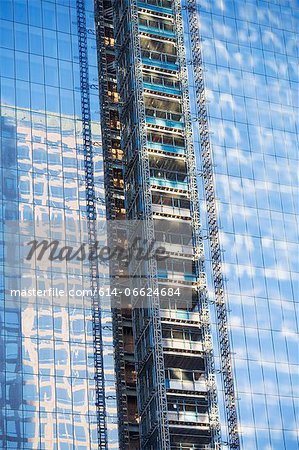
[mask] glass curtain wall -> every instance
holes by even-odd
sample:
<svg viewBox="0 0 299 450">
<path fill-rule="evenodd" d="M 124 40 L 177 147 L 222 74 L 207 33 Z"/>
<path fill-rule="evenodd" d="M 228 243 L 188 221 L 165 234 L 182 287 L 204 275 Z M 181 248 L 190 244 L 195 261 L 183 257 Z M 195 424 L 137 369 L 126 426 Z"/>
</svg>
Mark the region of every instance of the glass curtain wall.
<svg viewBox="0 0 299 450">
<path fill-rule="evenodd" d="M 54 236 L 52 224 L 61 224 L 61 230 L 66 230 L 68 221 L 80 222 L 86 220 L 86 201 L 80 82 L 80 66 L 78 37 L 77 2 L 73 0 L 0 0 L 1 114 L 1 219 L 20 222 L 26 221 L 41 222 L 48 225 L 49 236 Z M 98 449 L 94 371 L 94 351 L 91 302 L 83 296 L 76 307 L 68 299 L 61 305 L 48 295 L 45 307 L 34 301 L 30 303 L 18 298 L 10 301 L 4 296 L 5 290 L 19 288 L 40 288 L 79 289 L 90 287 L 88 264 L 79 268 L 66 265 L 64 270 L 52 268 L 46 273 L 36 265 L 22 274 L 22 268 L 9 268 L 1 243 L 0 292 L 1 383 L 0 448 L 65 449 Z M 97 215 L 101 218 L 105 217 L 102 151 L 100 145 L 100 128 L 97 65 L 93 2 L 88 0 L 85 5 L 89 79 L 90 115 L 94 156 L 94 172 Z M 103 338 L 105 345 L 104 363 L 106 390 L 107 428 L 109 448 L 118 449 L 111 320 L 108 308 L 103 314 Z M 5 238 L 1 227 L 1 241 Z"/>
<path fill-rule="evenodd" d="M 281 449 L 292 450 L 297 448 L 298 440 L 295 408 L 299 406 L 298 377 L 298 308 L 295 303 L 298 290 L 298 253 L 296 225 L 298 154 L 298 48 L 298 2 L 285 0 L 265 1 L 245 0 L 200 0 L 198 4 L 203 55 L 207 103 L 209 119 L 224 275 L 226 282 L 226 299 L 228 310 L 241 445 L 241 449 Z M 190 46 L 190 35 L 186 32 L 187 41 Z M 200 149 L 197 156 L 200 168 Z"/>
</svg>

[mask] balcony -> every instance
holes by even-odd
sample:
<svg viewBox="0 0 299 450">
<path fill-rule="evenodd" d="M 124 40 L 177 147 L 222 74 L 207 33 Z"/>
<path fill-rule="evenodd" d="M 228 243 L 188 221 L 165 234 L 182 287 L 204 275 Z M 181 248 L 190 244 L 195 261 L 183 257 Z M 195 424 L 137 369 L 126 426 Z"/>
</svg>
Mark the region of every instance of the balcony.
<svg viewBox="0 0 299 450">
<path fill-rule="evenodd" d="M 139 31 L 151 34 L 155 34 L 155 35 L 167 38 L 174 39 L 176 35 L 174 31 L 167 30 L 150 26 L 141 24 L 139 24 Z"/>
<path fill-rule="evenodd" d="M 189 218 L 191 217 L 191 214 L 190 209 L 185 208 L 181 208 L 164 205 L 152 204 L 152 209 L 154 213 L 161 214 L 167 216 L 171 216 Z"/>
<path fill-rule="evenodd" d="M 185 245 L 159 241 L 157 241 L 157 244 L 165 248 L 166 252 L 170 254 L 175 254 L 188 255 L 191 259 L 193 256 L 193 246 L 191 245 Z"/>
<path fill-rule="evenodd" d="M 163 341 L 163 347 L 166 348 L 176 350 L 183 350 L 201 352 L 203 351 L 203 346 L 202 342 L 197 341 L 185 340 L 178 339 L 164 338 Z"/>
<path fill-rule="evenodd" d="M 188 186 L 187 182 L 183 182 L 172 180 L 168 180 L 164 178 L 161 178 L 151 177 L 151 184 L 155 186 L 158 186 L 173 189 L 188 191 Z"/>
<path fill-rule="evenodd" d="M 158 270 L 158 278 L 163 279 L 173 280 L 178 281 L 178 280 L 183 281 L 192 282 L 196 282 L 196 277 L 194 274 L 190 273 L 184 273 L 167 270 L 163 271 L 164 270 Z"/>
<path fill-rule="evenodd" d="M 168 7 L 156 5 L 144 2 L 138 2 L 138 7 L 144 9 L 150 10 L 155 12 L 167 14 L 171 15 L 173 14 L 172 11 L 171 7 L 168 8 Z"/>
<path fill-rule="evenodd" d="M 168 414 L 168 419 L 169 421 L 182 422 L 187 424 L 192 422 L 192 426 L 196 426 L 196 423 L 199 427 L 203 424 L 209 425 L 209 418 L 207 414 L 194 412 L 190 411 L 169 411 Z"/>
<path fill-rule="evenodd" d="M 157 125 L 162 127 L 179 129 L 183 130 L 184 127 L 184 123 L 183 122 L 165 119 L 152 116 L 146 116 L 146 120 L 147 124 L 153 125 Z"/>
<path fill-rule="evenodd" d="M 160 314 L 163 321 L 163 318 L 166 319 L 183 320 L 195 322 L 200 322 L 199 314 L 198 312 L 181 310 L 169 310 L 171 309 L 166 310 L 162 309 Z"/>
<path fill-rule="evenodd" d="M 185 154 L 185 149 L 186 148 L 177 146 L 160 143 L 159 143 L 148 141 L 147 146 L 149 149 L 153 149 L 154 150 L 168 152 L 176 154 L 183 155 Z"/>
<path fill-rule="evenodd" d="M 152 83 L 144 82 L 143 86 L 145 87 L 143 88 L 150 90 L 177 96 L 181 95 L 181 91 L 180 89 L 175 87 L 171 87 L 160 85 L 159 85 Z"/>
<path fill-rule="evenodd" d="M 178 64 L 177 57 L 174 55 L 167 54 L 163 53 L 159 53 L 155 51 L 152 51 L 143 49 L 142 52 L 142 60 L 143 64 L 160 68 L 168 70 L 175 71 L 179 70 L 179 66 Z"/>
<path fill-rule="evenodd" d="M 206 392 L 208 391 L 206 381 L 204 380 L 197 381 L 193 381 L 166 379 L 165 382 L 166 389 L 172 390 L 199 392 Z"/>
</svg>

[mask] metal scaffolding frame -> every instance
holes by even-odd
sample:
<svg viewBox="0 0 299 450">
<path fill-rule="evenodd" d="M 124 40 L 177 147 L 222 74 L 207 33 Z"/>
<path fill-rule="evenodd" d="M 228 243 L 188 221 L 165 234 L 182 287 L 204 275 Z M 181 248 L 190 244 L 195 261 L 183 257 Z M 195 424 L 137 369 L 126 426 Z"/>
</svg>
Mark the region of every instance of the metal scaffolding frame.
<svg viewBox="0 0 299 450">
<path fill-rule="evenodd" d="M 143 87 L 142 62 L 138 25 L 138 8 L 136 0 L 132 0 L 129 4 L 129 8 L 126 10 L 131 26 L 131 48 L 134 58 L 132 63 L 134 66 L 134 75 L 135 89 L 134 93 L 138 119 L 139 155 L 139 160 L 141 164 L 142 190 L 143 208 L 142 215 L 144 237 L 148 243 L 155 241 L 155 235 L 153 219 L 151 191 L 150 172 L 146 132 L 146 124 Z M 164 359 L 162 339 L 162 330 L 160 312 L 160 303 L 158 294 L 151 297 L 151 322 L 153 334 L 153 344 L 152 353 L 155 369 L 156 384 L 157 414 L 159 418 L 157 430 L 159 434 L 160 450 L 170 450 L 170 440 L 168 422 L 168 417 L 166 390 L 164 381 L 165 377 Z M 158 290 L 157 271 L 157 261 L 151 258 L 148 262 L 147 283 L 154 293 Z M 148 435 L 144 440 L 142 445 L 145 445 L 150 438 Z M 150 401 L 143 412 L 144 415 L 150 405 Z"/>
<path fill-rule="evenodd" d="M 213 441 L 215 448 L 220 448 L 220 441 L 221 434 L 219 418 L 216 381 L 215 378 L 215 370 L 210 321 L 209 304 L 205 272 L 204 253 L 204 249 L 201 226 L 199 201 L 197 183 L 197 167 L 196 163 L 193 139 L 193 132 L 189 93 L 189 81 L 186 58 L 185 44 L 182 11 L 181 0 L 174 0 L 175 21 L 177 34 L 177 45 L 180 64 L 180 79 L 182 87 L 183 99 L 182 103 L 185 121 L 186 159 L 187 163 L 190 188 L 191 215 L 193 234 L 195 260 L 199 282 L 198 291 L 198 298 L 201 315 L 201 321 L 204 333 L 204 343 L 209 402 L 209 409 L 210 423 L 212 431 Z"/>
<path fill-rule="evenodd" d="M 108 77 L 109 73 L 107 65 L 107 58 L 105 42 L 105 17 L 106 17 L 103 0 L 95 0 L 95 20 L 97 44 L 98 67 L 99 75 L 99 90 L 101 101 L 101 120 L 102 140 L 102 144 L 104 160 L 105 195 L 107 210 L 107 219 L 114 219 L 115 215 L 114 211 L 115 205 L 113 179 L 113 163 L 111 154 L 112 140 L 110 125 L 110 115 L 111 103 L 108 94 Z"/>
<path fill-rule="evenodd" d="M 117 40 L 116 47 L 116 52 L 118 60 L 128 44 L 133 54 L 134 61 L 125 75 L 121 70 L 118 79 L 118 90 L 121 95 L 125 89 L 124 85 L 129 74 L 130 70 L 134 70 L 134 79 L 136 86 L 134 92 L 126 93 L 127 100 L 124 102 L 122 97 L 121 115 L 132 100 L 135 104 L 138 116 L 138 123 L 135 130 L 131 130 L 126 143 L 122 142 L 124 152 L 127 146 L 133 138 L 134 131 L 138 130 L 138 138 L 140 149 L 140 154 L 139 161 L 141 162 L 142 186 L 143 210 L 138 217 L 143 219 L 144 225 L 143 231 L 146 241 L 151 242 L 154 238 L 154 230 L 152 216 L 150 182 L 150 174 L 146 143 L 144 102 L 143 101 L 142 68 L 140 45 L 138 37 L 138 13 L 137 2 L 133 1 L 124 2 L 117 0 L 113 1 L 114 15 L 114 25 L 116 40 L 123 30 L 122 27 L 126 21 L 130 24 L 131 28 L 125 38 L 125 42 L 121 46 Z M 159 434 L 160 450 L 170 450 L 170 442 L 168 425 L 167 420 L 167 404 L 166 391 L 164 381 L 164 364 L 162 340 L 162 330 L 160 316 L 159 296 L 153 296 L 151 308 L 152 314 L 150 318 L 154 335 L 153 341 L 154 345 L 151 354 L 154 360 L 156 379 L 156 390 L 151 398 L 157 398 L 157 413 L 159 417 L 159 426 L 151 430 L 151 435 L 157 430 Z M 155 260 L 151 260 L 148 266 L 148 271 L 147 282 L 154 292 L 157 290 L 157 269 Z M 150 436 L 142 436 L 142 446 L 146 446 Z M 140 405 L 140 390 L 137 383 L 137 394 L 138 402 Z M 133 308 L 133 330 L 135 322 L 134 317 L 135 311 Z M 140 371 L 141 367 L 139 363 L 136 370 Z M 129 165 L 130 169 L 136 161 Z M 146 408 L 150 407 L 147 403 Z M 124 76 L 123 80 L 120 76 Z"/>
<path fill-rule="evenodd" d="M 77 23 L 79 50 L 80 74 L 81 105 L 82 113 L 82 126 L 85 176 L 86 204 L 87 211 L 88 243 L 90 248 L 94 248 L 97 240 L 96 219 L 96 207 L 94 177 L 93 154 L 93 147 L 91 126 L 90 105 L 88 60 L 87 37 L 85 7 L 85 0 L 76 0 L 77 16 Z M 107 449 L 108 442 L 107 437 L 105 394 L 104 368 L 102 335 L 101 312 L 101 307 L 99 295 L 92 295 L 93 326 L 95 367 L 95 371 L 96 405 L 98 421 L 98 430 L 99 448 L 105 450 Z M 98 292 L 99 284 L 99 274 L 98 265 L 96 260 L 91 259 L 89 268 L 90 270 L 90 280 L 92 292 Z"/>
<path fill-rule="evenodd" d="M 122 149 L 129 154 L 126 163 L 125 184 L 129 180 L 132 173 L 138 173 L 141 183 L 135 185 L 136 189 L 130 204 L 140 201 L 143 205 L 136 208 L 137 219 L 143 219 L 145 239 L 150 242 L 155 240 L 155 232 L 153 219 L 152 186 L 151 179 L 144 96 L 144 63 L 142 58 L 139 23 L 139 6 L 136 0 L 113 0 L 114 31 L 117 42 L 115 48 L 118 66 L 118 91 L 121 95 L 120 118 L 125 122 L 130 115 L 129 128 L 122 140 Z M 197 187 L 197 174 L 193 138 L 192 121 L 190 109 L 188 73 L 186 59 L 181 0 L 173 0 L 171 12 L 162 11 L 162 17 L 171 15 L 175 25 L 176 35 L 175 42 L 179 68 L 169 73 L 178 73 L 181 89 L 181 102 L 184 120 L 185 159 L 188 170 L 188 197 L 190 201 L 191 223 L 192 223 L 194 256 L 197 280 L 197 299 L 200 320 L 199 325 L 203 332 L 204 366 L 205 366 L 210 435 L 209 438 L 214 449 L 221 449 L 220 429 L 213 353 L 204 260 L 204 249 L 200 221 L 200 212 Z M 137 393 L 141 420 L 150 415 L 154 400 L 156 403 L 157 422 L 151 424 L 147 434 L 141 432 L 142 448 L 151 448 L 151 440 L 155 432 L 159 450 L 170 450 L 171 446 L 170 426 L 168 416 L 167 391 L 165 385 L 165 370 L 161 315 L 159 295 L 153 295 L 150 316 L 143 320 L 141 329 L 136 330 L 138 303 L 133 315 L 133 325 L 135 341 L 135 353 L 137 364 Z M 111 182 L 112 172 L 112 165 L 110 152 L 111 140 L 107 110 L 109 109 L 109 99 L 107 95 L 107 64 L 104 45 L 104 9 L 103 0 L 96 0 L 98 14 L 97 18 L 98 28 L 100 72 L 100 91 L 102 102 L 103 143 L 105 163 L 107 199 L 109 203 L 109 212 L 113 214 L 113 195 L 114 189 Z M 144 403 L 140 401 L 141 392 L 140 379 L 143 371 L 150 360 L 156 370 L 154 388 Z M 159 287 L 157 263 L 154 259 L 150 259 L 147 269 L 147 284 L 155 293 Z M 120 444 L 125 448 L 128 442 L 125 422 L 126 406 L 120 402 L 120 426 L 124 425 Z M 150 334 L 152 334 L 152 342 L 138 361 L 138 349 Z M 118 321 L 118 329 L 114 329 L 117 346 L 122 345 L 121 321 Z M 116 357 L 121 359 L 116 363 L 122 367 L 123 355 L 121 348 Z M 130 155 L 130 148 L 134 148 L 136 152 Z M 201 130 L 201 141 L 206 140 Z M 210 220 L 212 224 L 211 212 L 208 211 Z"/>
<path fill-rule="evenodd" d="M 192 52 L 198 118 L 200 134 L 200 141 L 202 161 L 202 173 L 204 184 L 204 189 L 207 209 L 208 232 L 212 263 L 213 280 L 215 295 L 215 303 L 218 325 L 218 334 L 220 350 L 221 371 L 224 387 L 225 404 L 229 436 L 229 440 L 228 444 L 231 449 L 240 449 L 237 417 L 236 402 L 229 334 L 229 330 L 225 297 L 224 290 L 224 280 L 222 270 L 221 247 L 220 247 L 214 179 L 212 157 L 212 151 L 210 142 L 209 131 L 208 116 L 206 104 L 202 54 L 200 37 L 199 35 L 200 25 L 198 17 L 197 4 L 196 0 L 186 0 L 186 6 L 188 13 Z"/>
<path fill-rule="evenodd" d="M 105 43 L 105 25 L 113 20 L 112 8 L 105 8 L 103 0 L 95 0 L 95 14 L 99 76 L 99 89 L 101 102 L 101 120 L 102 142 L 104 161 L 104 174 L 106 201 L 106 211 L 108 220 L 116 220 L 115 190 L 114 186 L 113 177 L 112 136 L 110 122 L 110 111 L 117 106 L 111 102 L 108 93 L 108 78 L 114 78 L 116 75 L 113 70 L 108 69 L 106 44 Z M 118 295 L 113 297 L 113 334 L 116 374 L 116 384 L 117 396 L 119 439 L 121 448 L 126 449 L 129 443 L 127 402 L 125 372 L 125 364 L 122 320 L 121 309 L 121 297 Z M 116 227 L 108 224 L 108 244 L 110 248 L 114 248 L 117 244 Z M 117 275 L 119 268 L 117 262 L 110 262 L 110 272 Z M 111 275 L 110 278 L 112 290 L 115 278 Z"/>
</svg>

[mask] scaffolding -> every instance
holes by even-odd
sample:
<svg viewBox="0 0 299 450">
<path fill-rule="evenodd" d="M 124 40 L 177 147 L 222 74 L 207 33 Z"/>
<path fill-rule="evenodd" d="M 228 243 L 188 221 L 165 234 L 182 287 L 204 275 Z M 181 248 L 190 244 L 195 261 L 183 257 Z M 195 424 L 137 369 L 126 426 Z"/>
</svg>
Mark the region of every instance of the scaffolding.
<svg viewBox="0 0 299 450">
<path fill-rule="evenodd" d="M 196 4 L 196 0 L 188 0 L 187 3 L 193 60 L 194 74 L 195 85 L 201 149 L 205 197 L 207 206 L 208 232 L 211 252 L 216 311 L 218 322 L 218 333 L 220 348 L 221 370 L 224 386 L 225 403 L 229 436 L 229 440 L 228 444 L 231 449 L 240 449 L 236 407 L 236 397 L 235 393 L 231 355 L 226 305 L 224 291 L 224 282 L 222 270 L 221 253 L 219 238 L 216 201 L 210 139 L 209 134 L 208 117 L 206 104 L 201 43 L 199 33 L 200 26 L 198 18 L 198 13 Z"/>
<path fill-rule="evenodd" d="M 141 181 L 140 189 L 142 198 L 143 208 L 135 218 L 142 219 L 144 224 L 143 233 L 146 242 L 152 242 L 155 238 L 152 209 L 151 184 L 146 132 L 146 122 L 144 101 L 143 82 L 142 60 L 138 26 L 138 2 L 134 0 L 125 5 L 118 1 L 114 2 L 114 8 L 118 8 L 119 14 L 115 14 L 116 36 L 124 29 L 124 23 L 128 28 L 128 36 L 122 38 L 125 46 L 127 38 L 133 57 L 131 67 L 134 83 L 134 95 L 130 92 L 123 96 L 128 102 L 133 101 L 137 110 L 137 119 L 136 130 L 138 134 L 138 144 Z M 159 297 L 154 294 L 151 300 L 151 309 L 150 324 L 145 321 L 143 329 L 139 331 L 135 330 L 135 337 L 136 353 L 138 353 L 138 346 L 142 345 L 141 336 L 151 328 L 153 335 L 153 347 L 149 350 L 154 363 L 156 383 L 154 392 L 144 404 L 141 400 L 140 392 L 137 392 L 140 413 L 141 417 L 150 414 L 151 402 L 155 398 L 158 421 L 148 434 L 141 433 L 141 446 L 146 449 L 153 433 L 157 430 L 160 450 L 170 450 L 170 443 L 167 413 L 167 401 L 164 380 L 165 372 L 162 339 L 162 332 Z M 151 259 L 148 264 L 147 271 L 147 284 L 155 293 L 158 289 L 156 260 Z M 144 368 L 144 363 L 149 357 L 148 352 L 141 361 L 137 361 L 137 367 L 138 375 Z M 120 80 L 121 94 L 126 86 L 126 79 Z M 135 304 L 133 311 L 133 319 L 135 319 L 135 313 L 139 306 Z M 128 164 L 129 170 L 136 163 L 136 159 Z M 132 139 L 132 133 L 128 139 Z"/>
<path fill-rule="evenodd" d="M 113 175 L 113 162 L 111 158 L 111 135 L 109 111 L 114 107 L 107 95 L 109 88 L 107 80 L 111 74 L 105 48 L 105 25 L 107 16 L 113 14 L 113 33 L 116 71 L 119 113 L 121 146 L 123 154 L 123 177 L 126 218 L 142 222 L 142 235 L 147 242 L 155 241 L 160 232 L 157 223 L 168 222 L 163 237 L 172 257 L 167 267 L 151 258 L 146 267 L 146 278 L 140 277 L 140 266 L 134 266 L 134 282 L 151 288 L 154 294 L 150 299 L 132 298 L 133 320 L 128 326 L 123 313 L 116 317 L 117 326 L 114 330 L 116 350 L 116 366 L 122 375 L 128 349 L 136 368 L 139 429 L 142 450 L 220 449 L 220 434 L 214 364 L 199 208 L 188 86 L 188 78 L 184 44 L 182 13 L 180 0 L 113 0 L 111 12 L 109 1 L 97 0 L 97 30 L 100 67 L 103 141 L 108 212 L 114 218 L 116 191 L 110 180 Z M 120 449 L 130 448 L 127 386 L 119 380 L 118 392 L 123 399 L 119 401 Z M 191 301 L 177 311 L 175 303 L 170 299 L 162 299 L 159 294 L 161 288 L 179 286 Z M 172 242 L 175 233 L 171 224 L 181 224 L 191 227 L 192 242 L 191 251 Z M 183 378 L 179 384 L 174 381 L 179 375 Z M 188 269 L 186 261 L 191 261 L 193 267 Z M 132 371 L 131 382 L 136 386 Z"/>
<path fill-rule="evenodd" d="M 199 200 L 197 185 L 197 168 L 193 140 L 193 134 L 191 112 L 189 96 L 189 81 L 187 67 L 182 13 L 181 0 L 174 0 L 174 8 L 177 33 L 178 48 L 178 52 L 180 60 L 180 76 L 182 85 L 183 101 L 183 109 L 185 113 L 185 122 L 186 150 L 189 180 L 190 186 L 191 212 L 195 255 L 195 260 L 200 281 L 200 289 L 198 290 L 199 302 L 201 309 L 201 320 L 204 332 L 204 344 L 206 355 L 206 364 L 208 385 L 210 421 L 213 435 L 213 443 L 216 449 L 220 447 L 220 429 L 215 372 L 213 349 L 211 333 L 207 286 L 205 274 L 204 253 L 204 249 L 201 226 Z"/>
<path fill-rule="evenodd" d="M 77 14 L 77 22 L 79 51 L 80 73 L 81 106 L 82 112 L 82 125 L 85 179 L 85 184 L 87 216 L 88 238 L 88 243 L 91 249 L 95 246 L 97 240 L 96 223 L 96 208 L 94 178 L 93 163 L 93 149 L 90 112 L 90 106 L 88 61 L 87 38 L 85 8 L 85 0 L 76 0 Z M 105 391 L 104 372 L 101 309 L 100 299 L 98 295 L 92 295 L 93 324 L 94 346 L 95 370 L 95 385 L 96 403 L 98 423 L 98 429 L 99 449 L 107 450 L 107 437 Z M 98 292 L 99 284 L 99 274 L 97 260 L 90 259 L 90 280 L 92 292 Z"/>
<path fill-rule="evenodd" d="M 104 160 L 104 174 L 106 201 L 106 216 L 109 221 L 119 220 L 123 219 L 122 207 L 118 208 L 117 201 L 123 202 L 123 189 L 119 189 L 120 186 L 115 184 L 115 172 L 119 173 L 122 180 L 122 170 L 121 161 L 115 157 L 115 147 L 120 141 L 120 131 L 117 125 L 119 121 L 118 112 L 119 107 L 116 86 L 116 71 L 114 63 L 115 57 L 112 3 L 108 0 L 96 0 L 95 5 L 95 15 L 99 77 L 99 85 L 101 104 L 101 116 L 102 144 Z M 128 401 L 126 389 L 125 362 L 121 297 L 118 295 L 113 297 L 113 333 L 116 375 L 116 381 L 118 416 L 119 442 L 122 449 L 129 449 L 129 434 Z M 120 292 L 119 280 L 117 276 L 120 272 L 120 267 L 118 261 L 110 261 L 110 275 L 111 291 L 116 286 Z M 117 229 L 112 222 L 108 222 L 108 246 L 114 249 L 117 244 Z"/>
</svg>

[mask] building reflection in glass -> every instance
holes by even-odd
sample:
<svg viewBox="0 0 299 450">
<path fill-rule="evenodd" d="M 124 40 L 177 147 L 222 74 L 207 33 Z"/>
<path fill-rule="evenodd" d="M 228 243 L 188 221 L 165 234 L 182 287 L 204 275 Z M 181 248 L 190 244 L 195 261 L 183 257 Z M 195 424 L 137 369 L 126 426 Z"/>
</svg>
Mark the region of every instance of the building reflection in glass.
<svg viewBox="0 0 299 450">
<path fill-rule="evenodd" d="M 298 94 L 298 50 L 295 43 L 298 39 L 298 11 L 293 1 L 279 0 L 272 2 L 216 0 L 198 2 L 205 74 L 206 91 L 213 155 L 214 171 L 224 275 L 226 279 L 226 299 L 228 307 L 241 442 L 243 449 L 295 449 L 298 445 L 298 429 L 295 418 L 298 405 L 298 322 L 296 318 L 296 294 L 298 283 L 298 252 L 296 226 L 297 195 L 295 189 L 298 164 Z"/>
<path fill-rule="evenodd" d="M 39 0 L 32 2 L 12 0 L 0 8 L 1 28 L 4 32 L 0 41 L 1 64 L 1 147 L 2 218 L 13 221 L 42 221 L 49 224 L 49 235 L 55 235 L 50 223 L 60 222 L 65 231 L 70 220 L 84 220 L 86 213 L 84 159 L 82 137 L 81 101 L 76 9 L 73 2 L 43 2 Z M 67 290 L 70 286 L 83 287 L 89 286 L 89 267 L 72 265 L 59 270 L 54 266 L 45 272 L 36 265 L 8 267 L 1 244 L 0 280 L 1 284 L 0 305 L 1 348 L 0 363 L 1 371 L 0 447 L 6 448 L 85 449 L 98 449 L 97 422 L 95 402 L 94 357 L 92 322 L 92 312 L 89 302 L 82 301 L 81 307 L 54 304 L 50 297 L 43 307 L 35 302 L 18 299 L 14 302 L 5 300 L 4 290 L 15 289 L 61 287 Z M 118 448 L 111 320 L 110 310 L 104 311 L 105 341 L 104 367 L 105 366 L 107 422 L 109 449 Z M 94 163 L 97 198 L 104 200 L 102 148 L 97 145 L 94 149 Z M 91 108 L 92 140 L 100 142 L 98 90 L 90 90 Z M 95 37 L 91 32 L 88 38 L 88 51 L 90 84 L 98 85 Z M 92 2 L 86 2 L 87 28 L 94 29 L 94 16 Z M 98 218 L 105 216 L 104 201 L 99 201 L 97 205 Z M 1 226 L 1 240 L 5 237 Z"/>
</svg>

